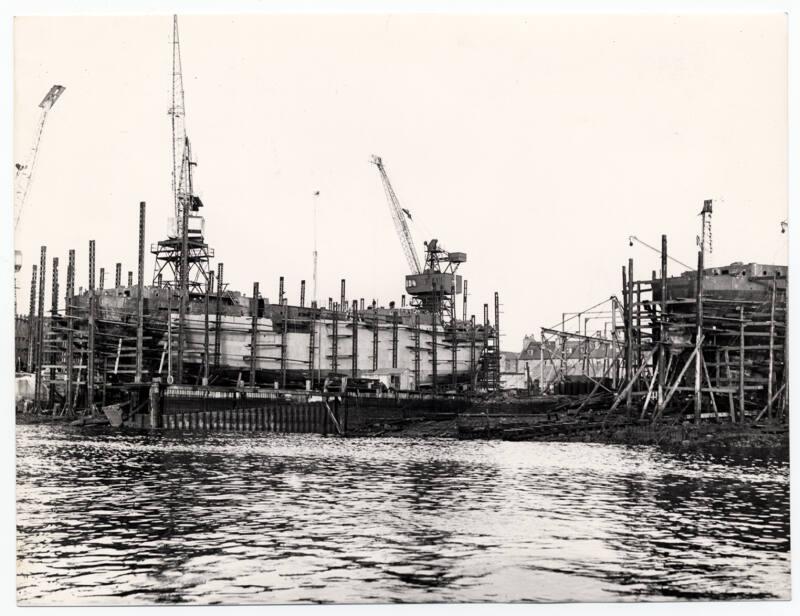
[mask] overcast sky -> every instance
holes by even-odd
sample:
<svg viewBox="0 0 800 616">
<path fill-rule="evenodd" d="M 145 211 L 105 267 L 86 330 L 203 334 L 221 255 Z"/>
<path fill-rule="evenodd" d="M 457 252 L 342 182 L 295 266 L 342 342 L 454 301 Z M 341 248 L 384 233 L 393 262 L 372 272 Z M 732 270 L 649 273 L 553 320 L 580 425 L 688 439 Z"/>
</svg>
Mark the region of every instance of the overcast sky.
<svg viewBox="0 0 800 616">
<path fill-rule="evenodd" d="M 421 255 L 423 240 L 437 237 L 447 249 L 468 253 L 461 271 L 470 286 L 470 312 L 481 318 L 482 306 L 499 290 L 502 306 L 503 349 L 520 350 L 522 336 L 559 321 L 562 312 L 580 310 L 620 291 L 620 266 L 633 256 L 637 277 L 649 278 L 659 256 L 626 240 L 631 233 L 656 246 L 666 232 L 674 257 L 693 265 L 703 199 L 715 198 L 712 262 L 751 261 L 786 263 L 786 243 L 779 224 L 787 215 L 787 102 L 786 23 L 783 14 L 722 16 L 314 16 L 180 17 L 188 131 L 197 162 L 195 185 L 206 206 L 207 235 L 232 287 L 249 293 L 256 279 L 267 298 L 276 299 L 279 275 L 285 275 L 290 302 L 298 302 L 300 280 L 312 277 L 312 194 L 318 190 L 319 299 L 338 298 L 340 278 L 347 278 L 349 298 L 399 300 L 407 267 L 371 154 L 381 154 L 402 205 L 413 214 L 412 232 Z M 148 202 L 147 245 L 163 237 L 172 211 L 170 134 L 171 16 L 123 18 L 17 18 L 15 30 L 15 157 L 21 161 L 31 144 L 40 100 L 54 82 L 67 87 L 48 119 L 32 189 L 17 234 L 17 248 L 24 252 L 18 309 L 27 313 L 30 268 L 43 244 L 48 245 L 48 289 L 52 256 L 60 256 L 63 288 L 68 248 L 77 249 L 77 285 L 86 285 L 88 240 L 97 239 L 97 259 L 111 284 L 115 261 L 135 269 L 138 201 Z"/>
</svg>

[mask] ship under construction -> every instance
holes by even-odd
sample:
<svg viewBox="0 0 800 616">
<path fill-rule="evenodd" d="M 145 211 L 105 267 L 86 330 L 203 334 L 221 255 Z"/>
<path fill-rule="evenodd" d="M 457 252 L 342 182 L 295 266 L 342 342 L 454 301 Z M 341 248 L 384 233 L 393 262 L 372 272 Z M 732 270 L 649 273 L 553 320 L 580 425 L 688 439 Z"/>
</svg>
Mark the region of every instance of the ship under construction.
<svg viewBox="0 0 800 616">
<path fill-rule="evenodd" d="M 400 302 L 386 306 L 347 297 L 345 280 L 341 280 L 341 296 L 322 305 L 313 299 L 306 303 L 306 281 L 301 281 L 299 302 L 290 304 L 281 276 L 277 303 L 265 300 L 256 281 L 249 296 L 226 285 L 223 262 L 213 266 L 214 250 L 206 243 L 203 203 L 194 190 L 194 164 L 184 119 L 184 97 L 177 17 L 173 19 L 171 124 L 172 128 L 172 184 L 175 216 L 167 237 L 149 246 L 155 266 L 149 284 L 145 281 L 145 203 L 140 203 L 137 281 L 130 270 L 125 282 L 120 262 L 116 265 L 113 285 L 106 284 L 105 269 L 96 272 L 94 239 L 88 242 L 88 289 L 75 290 L 75 250 L 69 250 L 63 310 L 59 306 L 58 258 L 52 260 L 52 303 L 48 311 L 43 304 L 48 261 L 45 246 L 41 250 L 39 267 L 32 267 L 29 315 L 17 317 L 17 370 L 35 374 L 34 396 L 36 408 L 87 409 L 124 398 L 132 387 L 159 379 L 162 383 L 275 389 L 464 392 L 484 391 L 499 388 L 499 300 L 494 294 L 494 322 L 490 322 L 489 303 L 483 305 L 482 321 L 467 316 L 467 283 L 458 271 L 467 254 L 445 250 L 437 238 L 425 242 L 424 259 L 418 257 L 407 220 L 411 215 L 400 205 L 381 158 L 373 156 L 409 268 Z M 316 291 L 316 251 L 314 255 L 314 286 Z"/>
</svg>

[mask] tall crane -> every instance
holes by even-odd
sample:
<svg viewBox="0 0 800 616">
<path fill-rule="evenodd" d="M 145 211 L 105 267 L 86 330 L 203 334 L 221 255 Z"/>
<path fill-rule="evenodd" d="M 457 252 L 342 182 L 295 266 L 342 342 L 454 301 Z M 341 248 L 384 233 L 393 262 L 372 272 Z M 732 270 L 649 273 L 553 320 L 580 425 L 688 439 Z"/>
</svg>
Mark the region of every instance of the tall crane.
<svg viewBox="0 0 800 616">
<path fill-rule="evenodd" d="M 16 164 L 15 181 L 15 231 L 18 225 L 31 185 L 35 166 L 46 120 L 49 112 L 66 88 L 60 85 L 53 85 L 39 105 L 41 109 L 36 127 L 33 144 L 24 161 Z"/>
<path fill-rule="evenodd" d="M 423 272 L 413 242 L 410 230 L 406 221 L 406 214 L 404 210 L 401 206 L 391 184 L 380 156 L 373 155 L 371 161 L 379 170 L 389 205 L 394 225 L 401 242 L 402 247 L 407 261 L 412 274 L 419 274 Z"/>
<path fill-rule="evenodd" d="M 203 292 L 210 279 L 210 259 L 214 257 L 214 250 L 209 248 L 204 239 L 205 220 L 198 212 L 203 205 L 202 200 L 194 193 L 193 172 L 196 162 L 192 160 L 190 141 L 186 132 L 184 90 L 177 14 L 173 18 L 172 61 L 172 81 L 171 104 L 168 111 L 171 121 L 172 168 L 171 172 L 174 212 L 175 217 L 167 238 L 150 248 L 155 257 L 153 284 L 166 272 L 165 285 L 180 289 L 182 293 Z"/>
<path fill-rule="evenodd" d="M 466 254 L 462 252 L 449 252 L 444 250 L 436 238 L 425 242 L 425 265 L 421 267 L 406 220 L 406 216 L 410 217 L 407 210 L 401 207 L 389 180 L 380 157 L 373 155 L 371 161 L 380 172 L 395 227 L 401 242 L 411 273 L 406 275 L 405 286 L 406 291 L 412 298 L 411 305 L 441 316 L 442 322 L 446 319 L 455 320 L 455 296 L 462 292 L 462 277 L 456 273 L 460 265 L 466 261 Z"/>
</svg>

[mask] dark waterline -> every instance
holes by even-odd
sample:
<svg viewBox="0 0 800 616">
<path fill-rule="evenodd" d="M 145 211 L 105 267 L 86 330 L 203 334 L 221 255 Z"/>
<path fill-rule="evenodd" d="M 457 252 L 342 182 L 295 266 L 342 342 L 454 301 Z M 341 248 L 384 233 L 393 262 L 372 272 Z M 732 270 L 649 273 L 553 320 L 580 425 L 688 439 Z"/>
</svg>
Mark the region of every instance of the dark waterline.
<svg viewBox="0 0 800 616">
<path fill-rule="evenodd" d="M 216 434 L 183 436 L 82 430 L 63 426 L 17 426 L 17 540 L 18 598 L 21 604 L 274 603 L 298 602 L 517 601 L 789 598 L 789 462 L 752 455 L 739 457 L 667 453 L 655 449 L 586 444 L 393 439 L 340 439 L 309 435 Z"/>
</svg>

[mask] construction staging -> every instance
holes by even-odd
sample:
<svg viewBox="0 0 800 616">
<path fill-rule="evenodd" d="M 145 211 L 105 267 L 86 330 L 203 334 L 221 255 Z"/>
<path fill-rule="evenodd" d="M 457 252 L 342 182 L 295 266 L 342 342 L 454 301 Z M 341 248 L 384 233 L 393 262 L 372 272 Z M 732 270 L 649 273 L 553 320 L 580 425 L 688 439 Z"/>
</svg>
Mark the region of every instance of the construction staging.
<svg viewBox="0 0 800 616">
<path fill-rule="evenodd" d="M 322 304 L 316 297 L 316 247 L 314 253 L 313 291 L 307 294 L 306 280 L 299 281 L 298 301 L 291 303 L 283 276 L 274 282 L 278 301 L 266 301 L 256 280 L 249 296 L 227 286 L 223 262 L 213 266 L 214 250 L 206 244 L 202 204 L 194 188 L 192 149 L 183 124 L 183 91 L 177 18 L 174 22 L 172 119 L 174 222 L 170 235 L 151 245 L 152 277 L 146 274 L 145 202 L 130 211 L 131 224 L 138 222 L 138 263 L 124 278 L 121 262 L 110 272 L 96 264 L 95 240 L 87 240 L 88 289 L 76 289 L 76 250 L 67 253 L 66 268 L 42 246 L 38 263 L 31 266 L 28 314 L 15 316 L 19 412 L 70 419 L 100 418 L 141 428 L 226 429 L 347 433 L 347 426 L 425 419 L 458 419 L 461 437 L 495 436 L 518 439 L 601 432 L 608 426 L 656 426 L 685 424 L 788 425 L 787 266 L 734 263 L 721 267 L 705 267 L 712 201 L 703 203 L 703 236 L 695 267 L 670 275 L 666 236 L 661 236 L 661 270 L 637 279 L 632 258 L 622 269 L 622 292 L 578 313 L 564 313 L 561 324 L 541 329 L 538 365 L 527 373 L 527 387 L 512 397 L 501 389 L 499 293 L 478 317 L 468 314 L 468 284 L 459 272 L 467 253 L 446 251 L 437 239 L 426 241 L 424 258 L 419 258 L 402 208 L 380 157 L 373 156 L 409 270 L 400 300 L 384 306 L 373 300 L 348 296 L 346 280 L 340 280 L 341 295 Z M 29 188 L 45 117 L 65 88 L 55 85 L 40 105 L 43 111 L 29 163 L 18 165 L 18 217 Z M 591 317 L 610 320 L 610 330 L 591 335 L 586 324 Z M 49 278 L 51 304 L 44 306 Z M 577 332 L 566 329 L 577 318 Z M 19 394 L 27 378 L 31 387 Z"/>
</svg>

